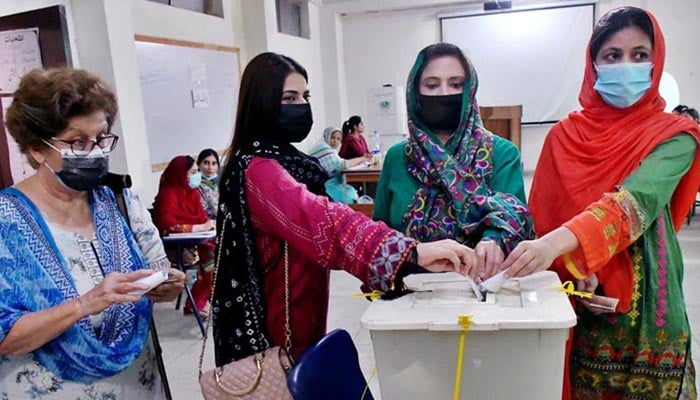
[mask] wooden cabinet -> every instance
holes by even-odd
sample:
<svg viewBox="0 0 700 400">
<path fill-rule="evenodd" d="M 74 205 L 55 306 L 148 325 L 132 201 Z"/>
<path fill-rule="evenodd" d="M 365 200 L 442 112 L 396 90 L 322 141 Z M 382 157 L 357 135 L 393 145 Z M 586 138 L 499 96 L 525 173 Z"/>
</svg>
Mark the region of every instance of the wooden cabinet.
<svg viewBox="0 0 700 400">
<path fill-rule="evenodd" d="M 521 149 L 521 128 L 522 106 L 518 105 L 515 106 L 506 106 L 480 107 L 480 114 L 485 128 L 497 135 L 507 139 L 514 143 L 518 149 Z"/>
</svg>

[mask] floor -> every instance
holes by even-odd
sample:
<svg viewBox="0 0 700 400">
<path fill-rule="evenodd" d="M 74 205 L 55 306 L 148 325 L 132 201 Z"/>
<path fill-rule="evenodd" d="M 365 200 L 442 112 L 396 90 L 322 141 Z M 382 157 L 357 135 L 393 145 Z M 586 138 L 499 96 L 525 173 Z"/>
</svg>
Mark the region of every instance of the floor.
<svg viewBox="0 0 700 400">
<path fill-rule="evenodd" d="M 197 378 L 199 357 L 202 345 L 201 334 L 193 316 L 182 316 L 182 311 L 175 310 L 174 303 L 160 303 L 155 306 L 155 314 L 171 389 L 175 400 L 201 399 Z M 331 283 L 331 297 L 328 324 L 329 331 L 340 326 L 351 334 L 358 349 L 361 367 L 366 377 L 371 376 L 375 365 L 371 341 L 367 330 L 360 326 L 360 317 L 370 303 L 366 300 L 353 298 L 353 294 L 359 293 L 359 280 L 344 272 L 332 272 Z M 700 213 L 690 224 L 681 230 L 679 237 L 685 260 L 685 290 L 688 315 L 691 323 L 693 335 L 693 351 L 695 365 L 700 365 L 700 290 L 694 287 L 700 280 Z M 209 339 L 204 360 L 204 369 L 213 368 L 213 350 Z M 378 383 L 376 376 L 371 379 L 370 388 L 376 399 L 380 399 Z"/>
</svg>

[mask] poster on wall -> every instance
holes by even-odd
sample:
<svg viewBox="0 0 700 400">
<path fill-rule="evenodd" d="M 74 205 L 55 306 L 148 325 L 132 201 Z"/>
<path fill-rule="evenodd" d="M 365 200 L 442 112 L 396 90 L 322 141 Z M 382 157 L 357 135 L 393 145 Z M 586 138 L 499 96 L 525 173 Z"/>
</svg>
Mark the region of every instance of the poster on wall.
<svg viewBox="0 0 700 400">
<path fill-rule="evenodd" d="M 0 93 L 13 93 L 17 88 L 21 77 L 26 73 L 36 68 L 42 68 L 42 62 L 38 36 L 39 32 L 38 28 L 30 28 L 18 30 L 0 31 Z"/>
<path fill-rule="evenodd" d="M 22 181 L 35 173 L 35 169 L 31 166 L 26 158 L 22 153 L 14 139 L 10 134 L 6 126 L 5 127 L 5 132 L 9 156 L 10 169 L 13 182 L 16 184 Z M 2 107 L 3 122 L 5 119 L 6 112 L 12 102 L 12 97 L 4 96 L 0 98 L 0 103 Z"/>
<path fill-rule="evenodd" d="M 370 90 L 371 104 L 373 111 L 373 115 L 380 116 L 390 116 L 396 114 L 395 93 L 395 89 L 392 87 L 383 87 Z"/>
</svg>

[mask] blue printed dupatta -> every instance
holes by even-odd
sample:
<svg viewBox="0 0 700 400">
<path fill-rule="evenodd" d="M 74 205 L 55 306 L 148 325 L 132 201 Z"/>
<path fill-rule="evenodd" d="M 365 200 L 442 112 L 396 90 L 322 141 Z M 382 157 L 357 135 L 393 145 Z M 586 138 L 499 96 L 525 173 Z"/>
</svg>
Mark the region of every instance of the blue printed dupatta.
<svg viewBox="0 0 700 400">
<path fill-rule="evenodd" d="M 25 314 L 53 307 L 77 296 L 74 282 L 67 265 L 38 209 L 26 196 L 16 189 L 11 188 L 0 191 L 0 341 L 4 339 L 16 321 Z M 141 353 L 148 335 L 150 316 L 150 303 L 145 297 L 134 303 L 116 303 L 104 310 L 104 323 L 97 334 L 88 317 L 84 317 L 55 339 L 47 343 L 32 353 L 35 360 L 55 375 L 64 379 L 88 383 L 114 375 L 127 368 Z M 102 250 L 100 259 L 105 273 L 116 272 L 124 273 L 145 268 L 146 264 L 135 241 L 117 208 L 113 193 L 107 187 L 100 187 L 91 193 L 90 198 L 96 230 L 96 236 Z"/>
</svg>

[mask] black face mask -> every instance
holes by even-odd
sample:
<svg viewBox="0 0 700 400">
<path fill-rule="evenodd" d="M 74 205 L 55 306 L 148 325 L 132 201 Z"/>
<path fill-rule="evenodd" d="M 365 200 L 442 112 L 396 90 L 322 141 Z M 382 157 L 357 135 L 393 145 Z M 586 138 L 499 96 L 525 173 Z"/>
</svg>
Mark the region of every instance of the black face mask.
<svg viewBox="0 0 700 400">
<path fill-rule="evenodd" d="M 416 113 L 419 119 L 430 129 L 434 131 L 448 131 L 453 132 L 459 125 L 461 119 L 462 103 L 463 93 L 458 94 L 433 96 L 421 95 L 418 98 L 420 106 Z"/>
<path fill-rule="evenodd" d="M 280 106 L 280 112 L 277 121 L 277 128 L 281 139 L 290 143 L 301 142 L 307 137 L 311 129 L 313 122 L 312 112 L 310 104 L 284 104 Z"/>
<path fill-rule="evenodd" d="M 70 154 L 66 154 L 62 152 L 62 171 L 56 172 L 47 164 L 45 164 L 57 177 L 66 187 L 78 191 L 85 191 L 94 189 L 103 181 L 108 172 L 108 159 L 105 155 L 93 156 L 77 156 Z"/>
</svg>

